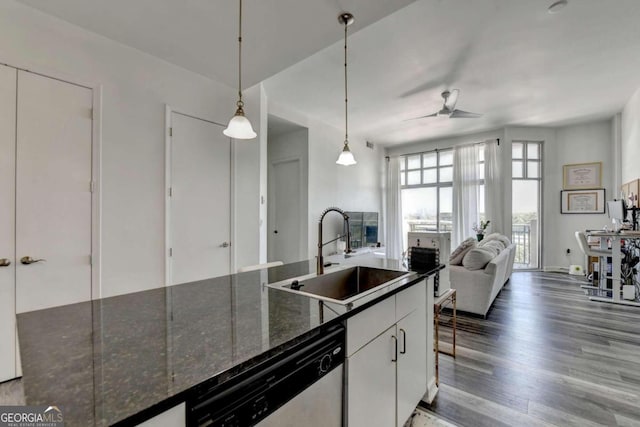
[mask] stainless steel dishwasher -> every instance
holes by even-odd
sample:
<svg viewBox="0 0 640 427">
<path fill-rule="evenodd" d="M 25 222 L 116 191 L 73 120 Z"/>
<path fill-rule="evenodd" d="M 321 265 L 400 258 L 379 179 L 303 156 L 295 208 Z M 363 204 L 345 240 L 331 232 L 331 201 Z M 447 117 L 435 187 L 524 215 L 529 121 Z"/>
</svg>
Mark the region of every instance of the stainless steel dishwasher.
<svg viewBox="0 0 640 427">
<path fill-rule="evenodd" d="M 201 388 L 187 404 L 187 426 L 208 427 L 248 427 L 253 426 L 268 427 L 307 426 L 338 427 L 342 425 L 343 379 L 343 365 L 345 354 L 345 328 L 341 325 L 334 325 L 321 335 L 312 337 L 296 345 L 287 351 L 271 358 L 226 383 Z"/>
</svg>

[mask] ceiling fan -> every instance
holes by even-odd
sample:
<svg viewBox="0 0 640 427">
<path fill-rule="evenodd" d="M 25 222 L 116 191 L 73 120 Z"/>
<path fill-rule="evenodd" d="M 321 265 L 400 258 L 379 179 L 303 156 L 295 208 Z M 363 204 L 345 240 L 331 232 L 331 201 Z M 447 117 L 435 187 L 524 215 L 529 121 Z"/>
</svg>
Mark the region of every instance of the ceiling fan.
<svg viewBox="0 0 640 427">
<path fill-rule="evenodd" d="M 446 116 L 449 118 L 477 118 L 482 116 L 482 114 L 474 113 L 461 110 L 455 108 L 459 94 L 459 89 L 454 89 L 450 91 L 446 89 L 441 95 L 444 100 L 442 109 L 432 114 L 414 118 L 408 120 L 413 120 L 431 117 L 441 117 Z"/>
</svg>

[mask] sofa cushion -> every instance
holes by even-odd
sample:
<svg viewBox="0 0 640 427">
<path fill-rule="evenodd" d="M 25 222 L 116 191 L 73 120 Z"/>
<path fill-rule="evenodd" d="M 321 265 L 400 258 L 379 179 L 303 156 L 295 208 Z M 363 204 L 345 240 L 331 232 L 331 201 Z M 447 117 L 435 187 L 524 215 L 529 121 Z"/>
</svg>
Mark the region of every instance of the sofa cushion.
<svg viewBox="0 0 640 427">
<path fill-rule="evenodd" d="M 461 243 L 451 254 L 449 260 L 449 265 L 461 265 L 463 259 L 467 252 L 474 248 L 478 242 L 473 238 L 468 238 Z"/>
<path fill-rule="evenodd" d="M 491 241 L 497 240 L 500 241 L 504 244 L 505 248 L 509 246 L 511 243 L 510 239 L 506 236 L 499 233 L 491 233 L 484 237 L 484 239 L 480 242 L 480 246 L 482 246 L 482 244 L 486 244 Z"/>
<path fill-rule="evenodd" d="M 483 246 L 477 245 L 480 247 L 487 248 L 491 248 L 496 250 L 498 255 L 502 251 L 507 248 L 506 247 L 503 243 L 502 241 L 495 239 L 489 241 L 482 245 Z"/>
<path fill-rule="evenodd" d="M 469 270 L 479 270 L 484 268 L 498 253 L 497 249 L 491 246 L 486 246 L 482 247 L 478 247 L 474 248 L 467 252 L 462 261 L 462 265 Z"/>
</svg>

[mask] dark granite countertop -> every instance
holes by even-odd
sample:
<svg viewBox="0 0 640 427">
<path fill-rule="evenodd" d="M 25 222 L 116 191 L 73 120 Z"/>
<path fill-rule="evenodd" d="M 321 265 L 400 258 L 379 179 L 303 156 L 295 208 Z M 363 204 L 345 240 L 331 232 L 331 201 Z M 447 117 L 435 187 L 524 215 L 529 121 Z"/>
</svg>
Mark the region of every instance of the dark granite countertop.
<svg viewBox="0 0 640 427">
<path fill-rule="evenodd" d="M 308 297 L 271 288 L 267 284 L 315 272 L 315 261 L 304 261 L 264 270 L 243 273 L 26 313 L 18 315 L 18 328 L 26 403 L 30 405 L 62 405 L 67 426 L 106 426 L 131 418 L 147 418 L 184 400 L 189 390 L 205 381 L 221 382 L 269 355 L 282 350 L 303 336 L 315 333 L 322 328 L 321 322 Z M 364 261 L 355 259 L 357 263 L 383 268 L 402 269 L 397 261 L 378 259 Z M 405 281 L 405 285 L 415 283 L 420 276 L 414 276 Z"/>
</svg>

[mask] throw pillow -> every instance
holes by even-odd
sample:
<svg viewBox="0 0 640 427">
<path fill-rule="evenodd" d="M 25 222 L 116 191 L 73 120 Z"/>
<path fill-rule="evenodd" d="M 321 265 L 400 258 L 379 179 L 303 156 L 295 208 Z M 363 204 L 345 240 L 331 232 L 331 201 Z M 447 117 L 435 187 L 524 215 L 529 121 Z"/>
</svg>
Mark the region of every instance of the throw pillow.
<svg viewBox="0 0 640 427">
<path fill-rule="evenodd" d="M 481 246 L 484 248 L 494 248 L 497 250 L 497 254 L 498 254 L 503 250 L 506 248 L 506 247 L 502 241 L 497 239 L 493 239 Z"/>
<path fill-rule="evenodd" d="M 497 233 L 492 233 L 484 237 L 484 239 L 479 243 L 484 244 L 485 244 L 493 240 L 498 240 L 502 242 L 504 244 L 505 248 L 509 246 L 511 243 L 510 239 L 506 236 L 496 232 Z"/>
<path fill-rule="evenodd" d="M 477 247 L 471 250 L 464 256 L 463 260 L 462 265 L 469 270 L 479 270 L 484 268 L 497 254 L 496 248 L 486 247 Z"/>
<path fill-rule="evenodd" d="M 477 242 L 474 238 L 468 238 L 461 243 L 451 254 L 449 260 L 449 265 L 461 265 L 463 259 L 467 252 L 475 247 Z"/>
</svg>

